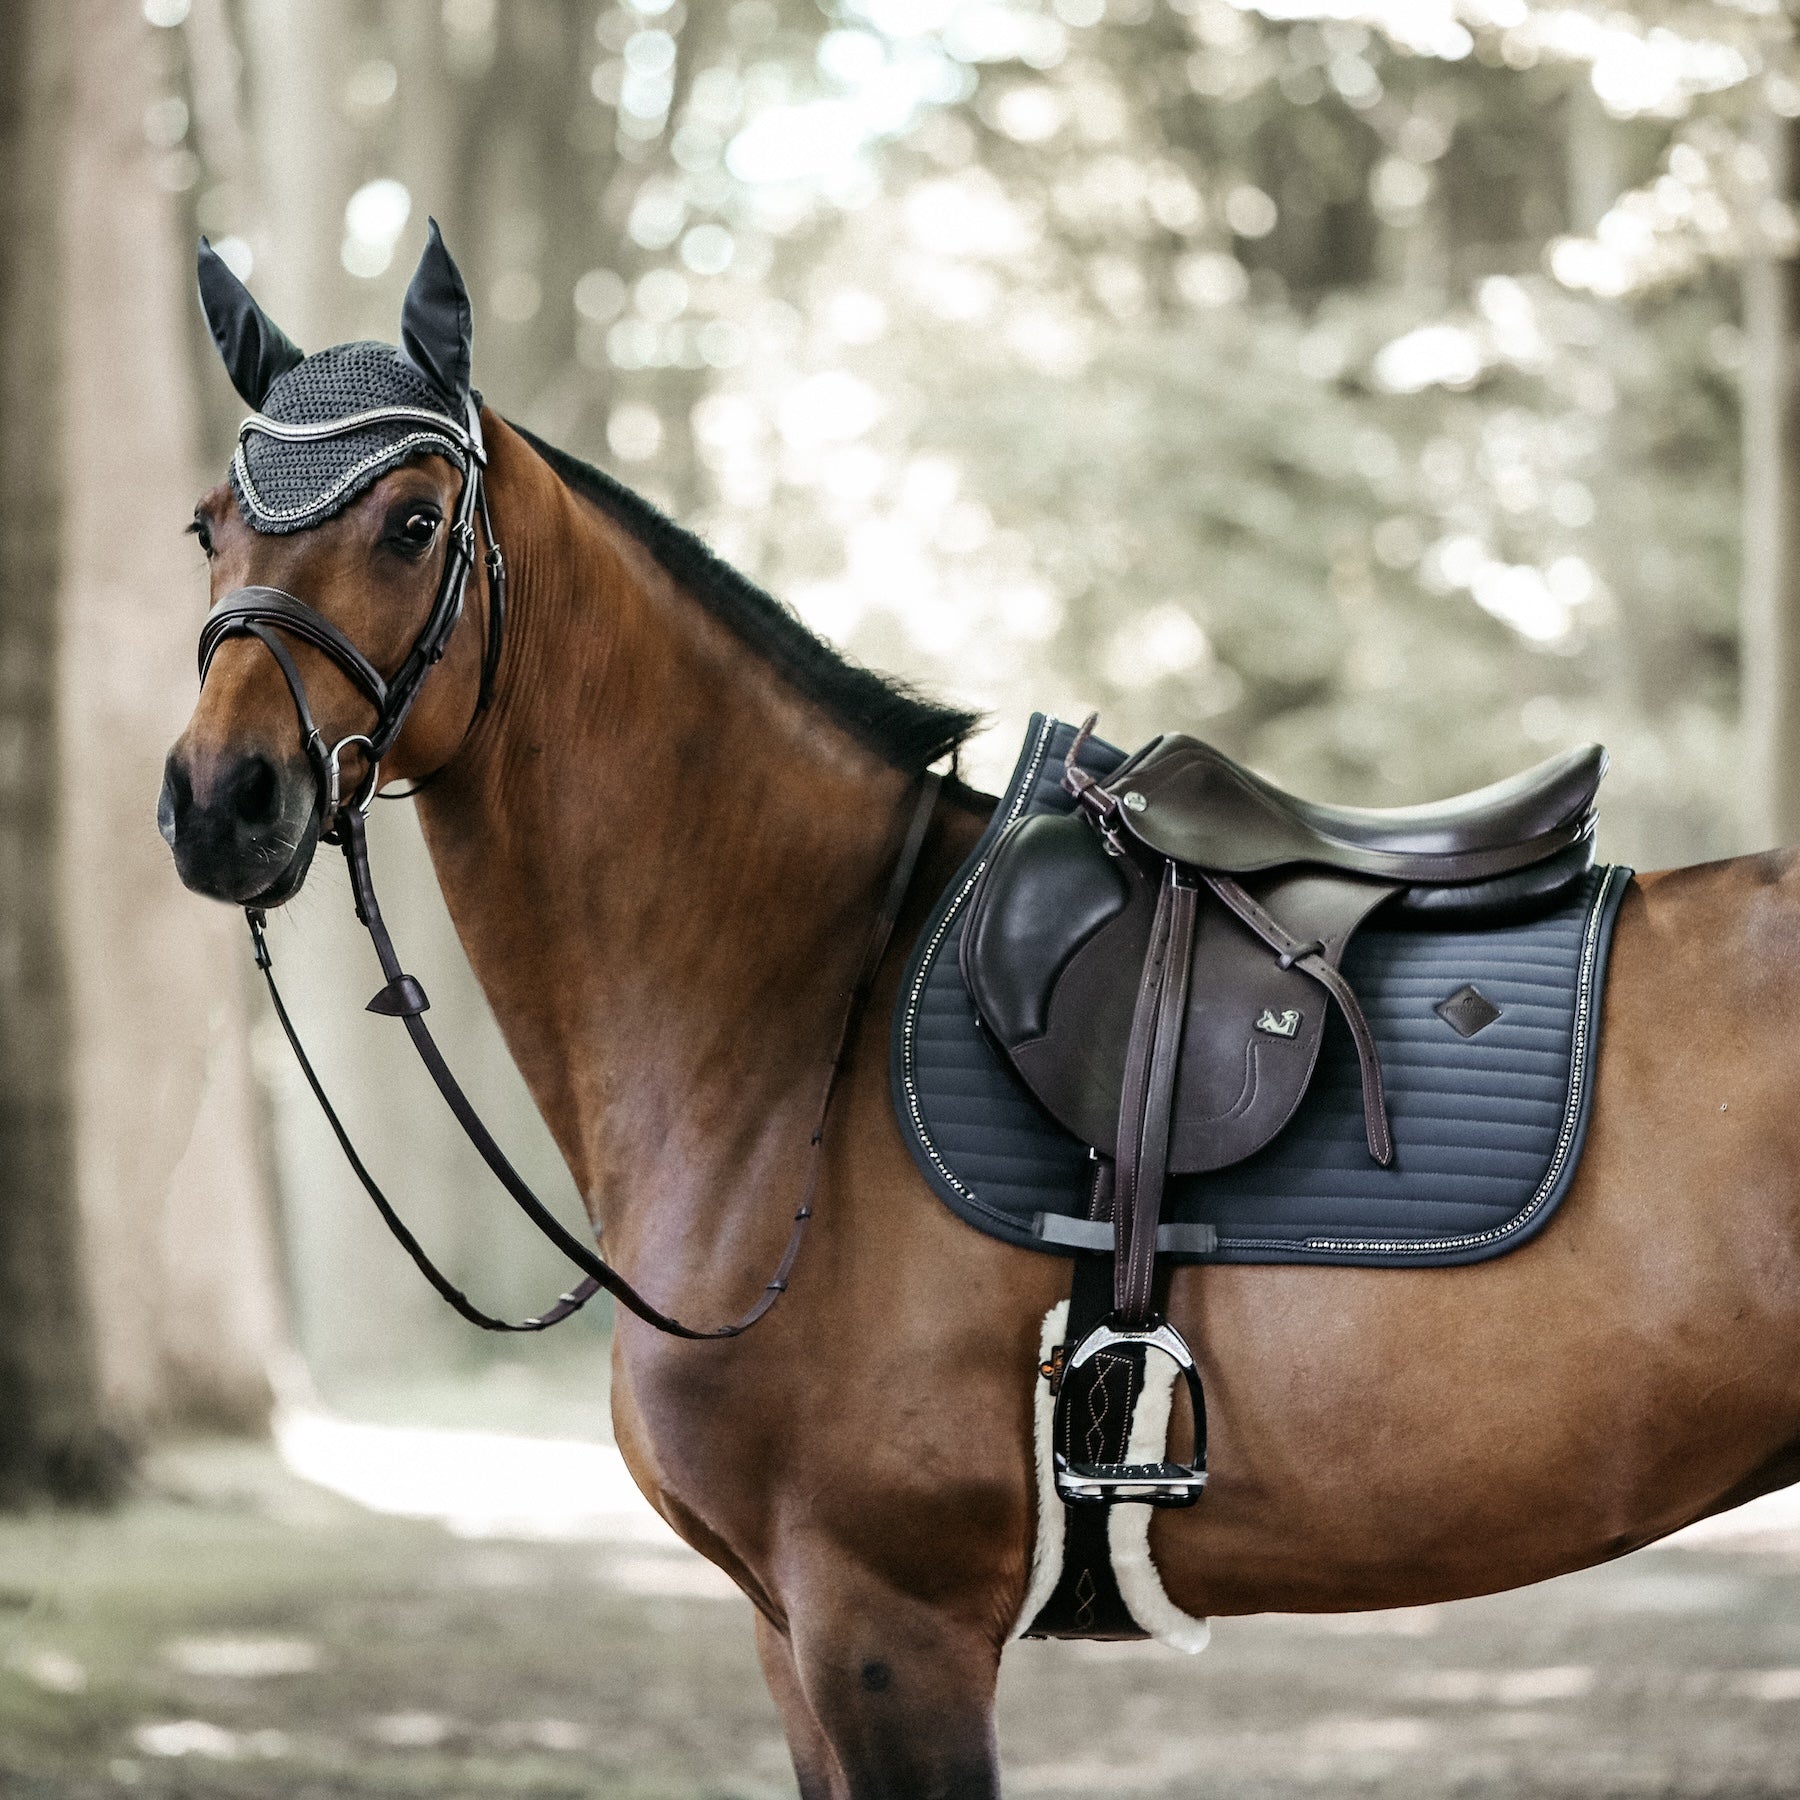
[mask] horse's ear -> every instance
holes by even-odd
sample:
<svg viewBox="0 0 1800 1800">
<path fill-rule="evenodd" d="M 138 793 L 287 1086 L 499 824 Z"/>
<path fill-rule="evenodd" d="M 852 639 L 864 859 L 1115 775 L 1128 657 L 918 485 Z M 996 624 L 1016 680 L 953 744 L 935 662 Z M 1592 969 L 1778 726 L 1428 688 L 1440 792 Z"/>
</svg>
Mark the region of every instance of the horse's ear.
<svg viewBox="0 0 1800 1800">
<path fill-rule="evenodd" d="M 269 389 L 276 379 L 303 360 L 303 353 L 274 323 L 223 259 L 202 236 L 198 254 L 198 279 L 201 301 L 212 336 L 236 390 L 252 408 L 260 411 Z"/>
<path fill-rule="evenodd" d="M 445 247 L 437 222 L 431 219 L 423 253 L 408 288 L 402 310 L 401 339 L 404 354 L 448 398 L 460 406 L 471 390 L 472 314 L 466 287 L 458 268 Z"/>
</svg>

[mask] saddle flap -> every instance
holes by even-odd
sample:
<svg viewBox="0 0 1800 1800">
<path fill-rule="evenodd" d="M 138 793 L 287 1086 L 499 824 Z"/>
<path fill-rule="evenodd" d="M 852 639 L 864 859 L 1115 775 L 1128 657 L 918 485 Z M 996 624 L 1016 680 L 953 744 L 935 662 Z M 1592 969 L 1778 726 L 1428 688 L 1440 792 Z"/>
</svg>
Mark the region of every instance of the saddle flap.
<svg viewBox="0 0 1800 1800">
<path fill-rule="evenodd" d="M 1121 861 L 1106 854 L 1085 822 L 1075 815 L 1038 814 L 1018 820 L 1005 832 L 977 886 L 959 953 L 965 981 L 977 999 L 984 1024 L 1007 1046 L 1041 1036 L 1047 1028 L 1049 998 L 1064 967 L 1083 945 L 1127 910 L 1135 889 Z M 1137 947 L 1140 960 L 1149 934 L 1146 919 Z M 1130 995 L 1124 1016 L 1129 1023 Z"/>
<path fill-rule="evenodd" d="M 1130 858 L 1111 855 L 1080 818 L 1039 815 L 1019 821 L 1004 834 L 974 896 L 961 949 L 963 975 L 985 1026 L 1040 1103 L 1072 1134 L 1108 1157 L 1116 1156 L 1123 1080 L 1140 972 L 1149 946 L 1156 901 L 1156 886 Z M 1170 1173 L 1191 1174 L 1226 1167 L 1256 1152 L 1282 1129 L 1301 1102 L 1318 1055 L 1329 998 L 1317 981 L 1298 968 L 1283 969 L 1270 949 L 1222 906 L 1209 900 L 1200 908 L 1176 1079 L 1169 1156 Z M 1395 891 L 1394 884 L 1328 870 L 1290 868 L 1251 878 L 1254 895 L 1295 937 L 1318 941 L 1334 966 L 1363 919 Z"/>
</svg>

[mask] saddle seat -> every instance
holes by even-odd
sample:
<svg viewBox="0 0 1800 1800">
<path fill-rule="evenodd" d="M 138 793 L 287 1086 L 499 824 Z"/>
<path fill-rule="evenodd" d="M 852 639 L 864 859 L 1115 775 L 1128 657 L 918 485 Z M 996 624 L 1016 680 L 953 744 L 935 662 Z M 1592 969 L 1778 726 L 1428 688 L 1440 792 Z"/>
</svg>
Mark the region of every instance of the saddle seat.
<svg viewBox="0 0 1800 1800">
<path fill-rule="evenodd" d="M 1199 868 L 1241 875 L 1297 862 L 1413 883 L 1458 884 L 1482 881 L 1542 862 L 1591 834 L 1596 793 L 1607 763 L 1602 746 L 1584 745 L 1503 781 L 1449 800 L 1384 811 L 1311 802 L 1285 792 L 1207 744 L 1175 734 L 1155 739 L 1096 788 L 1120 804 L 1122 827 L 1154 853 Z M 1101 802 L 1082 801 L 1091 813 Z"/>
</svg>

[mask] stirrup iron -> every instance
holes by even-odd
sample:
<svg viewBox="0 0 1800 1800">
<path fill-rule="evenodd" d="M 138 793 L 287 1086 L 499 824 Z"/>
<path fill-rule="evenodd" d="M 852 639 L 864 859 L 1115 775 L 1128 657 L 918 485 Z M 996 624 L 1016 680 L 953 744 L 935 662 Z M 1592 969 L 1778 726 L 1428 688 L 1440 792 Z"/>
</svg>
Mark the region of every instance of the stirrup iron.
<svg viewBox="0 0 1800 1800">
<path fill-rule="evenodd" d="M 1066 1411 L 1078 1386 L 1069 1379 L 1099 1353 L 1113 1348 L 1145 1359 L 1152 1350 L 1169 1357 L 1186 1382 L 1193 1413 L 1195 1450 L 1192 1465 L 1173 1461 L 1084 1463 L 1071 1461 L 1062 1448 L 1053 1448 L 1054 1478 L 1059 1497 L 1067 1503 L 1109 1506 L 1133 1501 L 1171 1509 L 1197 1504 L 1207 1483 L 1205 1402 L 1198 1371 L 1185 1341 L 1170 1322 L 1154 1316 L 1141 1329 L 1124 1325 L 1116 1314 L 1098 1324 L 1064 1360 L 1058 1372 L 1053 1447 L 1068 1443 Z M 1133 1385 L 1132 1411 L 1142 1395 L 1143 1368 L 1140 1360 Z"/>
</svg>

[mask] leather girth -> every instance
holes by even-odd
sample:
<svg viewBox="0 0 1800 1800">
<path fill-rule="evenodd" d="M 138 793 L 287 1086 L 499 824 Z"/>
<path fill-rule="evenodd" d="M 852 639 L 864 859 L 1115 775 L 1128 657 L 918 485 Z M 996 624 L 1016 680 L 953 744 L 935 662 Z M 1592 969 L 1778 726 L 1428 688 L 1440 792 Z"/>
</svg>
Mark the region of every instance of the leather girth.
<svg viewBox="0 0 1800 1800">
<path fill-rule="evenodd" d="M 1078 1371 L 1062 1374 L 1062 1358 L 1108 1316 L 1114 1301 L 1113 1257 L 1082 1253 L 1076 1256 L 1065 1343 L 1052 1364 L 1054 1389 L 1064 1381 L 1083 1384 L 1069 1399 L 1068 1415 L 1081 1422 L 1083 1459 L 1094 1462 L 1123 1461 L 1144 1373 L 1143 1357 L 1099 1356 Z M 1141 1640 L 1151 1635 L 1135 1620 L 1117 1585 L 1111 1562 L 1110 1536 L 1112 1507 L 1062 1504 L 1064 1527 L 1062 1566 L 1056 1586 L 1023 1635 L 1034 1638 Z M 1097 1199 L 1105 1205 L 1105 1187 L 1097 1188 Z"/>
</svg>

